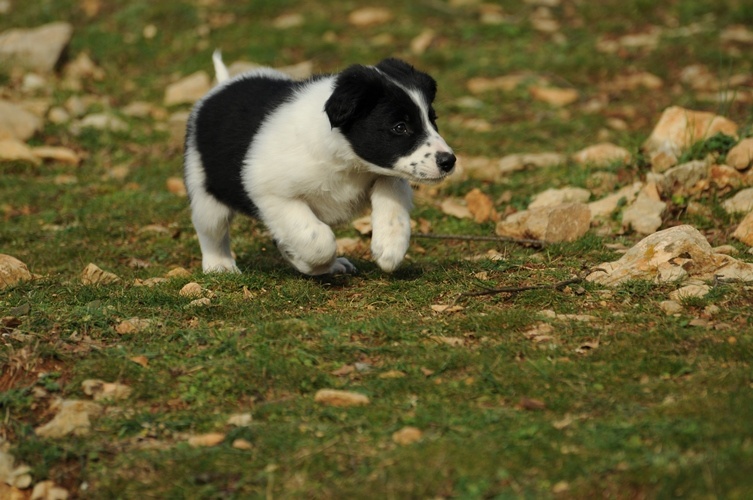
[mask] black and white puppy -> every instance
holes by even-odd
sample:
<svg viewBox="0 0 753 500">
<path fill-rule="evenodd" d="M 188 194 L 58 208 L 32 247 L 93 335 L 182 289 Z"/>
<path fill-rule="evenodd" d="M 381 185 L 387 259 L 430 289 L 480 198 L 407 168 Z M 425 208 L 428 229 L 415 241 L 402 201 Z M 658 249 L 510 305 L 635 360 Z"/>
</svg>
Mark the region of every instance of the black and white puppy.
<svg viewBox="0 0 753 500">
<path fill-rule="evenodd" d="M 236 211 L 262 219 L 284 257 L 302 274 L 353 273 L 356 268 L 345 258 L 337 258 L 335 236 L 330 226 L 348 221 L 370 202 L 372 209 L 372 256 L 381 269 L 389 273 L 399 266 L 409 246 L 412 199 L 411 182 L 437 183 L 453 171 L 456 159 L 451 148 L 438 133 L 433 105 L 437 87 L 434 78 L 397 59 L 387 59 L 374 66 L 353 65 L 337 75 L 321 75 L 299 82 L 272 68 L 257 69 L 230 79 L 218 51 L 213 58 L 219 84 L 195 105 L 188 122 L 185 149 L 185 180 L 189 196 L 193 222 L 199 238 L 204 272 L 239 272 L 231 252 L 229 226 Z"/>
</svg>

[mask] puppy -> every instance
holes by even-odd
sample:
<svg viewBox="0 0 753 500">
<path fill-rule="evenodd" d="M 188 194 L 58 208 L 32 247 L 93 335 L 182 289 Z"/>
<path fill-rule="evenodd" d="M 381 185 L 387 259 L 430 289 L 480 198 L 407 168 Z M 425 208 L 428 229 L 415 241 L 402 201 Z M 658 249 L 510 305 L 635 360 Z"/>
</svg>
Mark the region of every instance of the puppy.
<svg viewBox="0 0 753 500">
<path fill-rule="evenodd" d="M 356 272 L 349 260 L 337 257 L 335 236 L 330 226 L 348 221 L 371 203 L 373 227 L 371 253 L 378 266 L 387 273 L 398 268 L 409 246 L 412 199 L 411 183 L 438 183 L 453 171 L 457 157 L 438 132 L 433 104 L 437 88 L 434 78 L 397 59 L 387 59 L 374 66 L 352 65 L 337 75 L 321 75 L 299 82 L 272 68 L 255 69 L 231 79 L 218 51 L 212 56 L 219 84 L 195 105 L 188 121 L 184 162 L 184 173 L 194 224 L 201 247 L 203 272 L 240 272 L 230 250 L 229 226 L 237 211 L 263 220 L 282 255 L 301 273 L 314 275 Z"/>
</svg>

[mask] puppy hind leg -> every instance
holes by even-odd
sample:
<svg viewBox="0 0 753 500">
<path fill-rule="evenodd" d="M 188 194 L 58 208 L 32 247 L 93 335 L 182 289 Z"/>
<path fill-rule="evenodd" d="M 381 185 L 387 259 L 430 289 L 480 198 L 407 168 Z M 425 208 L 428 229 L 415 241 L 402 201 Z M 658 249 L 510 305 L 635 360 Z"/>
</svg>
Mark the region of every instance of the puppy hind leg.
<svg viewBox="0 0 753 500">
<path fill-rule="evenodd" d="M 240 273 L 231 252 L 229 231 L 231 222 L 234 216 L 234 211 L 207 196 L 203 196 L 192 199 L 192 220 L 197 233 L 202 253 L 202 268 L 205 273 L 216 272 L 225 272 Z"/>
</svg>

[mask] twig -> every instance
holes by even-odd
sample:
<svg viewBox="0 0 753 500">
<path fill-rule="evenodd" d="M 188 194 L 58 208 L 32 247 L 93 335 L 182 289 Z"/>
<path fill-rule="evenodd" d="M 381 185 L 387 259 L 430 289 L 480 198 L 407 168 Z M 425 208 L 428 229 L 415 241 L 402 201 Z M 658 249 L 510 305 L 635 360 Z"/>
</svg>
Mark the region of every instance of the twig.
<svg viewBox="0 0 753 500">
<path fill-rule="evenodd" d="M 498 236 L 487 236 L 465 235 L 441 234 L 417 233 L 412 235 L 417 238 L 445 240 L 471 241 L 509 242 L 540 247 L 546 246 L 546 242 L 542 240 L 518 238 Z"/>
<path fill-rule="evenodd" d="M 513 294 L 531 290 L 550 289 L 559 290 L 569 285 L 582 282 L 583 278 L 579 277 L 575 277 L 552 284 L 546 285 L 535 285 L 515 287 L 505 287 L 488 289 L 472 292 L 465 292 L 460 294 L 453 302 L 453 305 L 463 298 L 500 294 L 504 293 Z"/>
</svg>

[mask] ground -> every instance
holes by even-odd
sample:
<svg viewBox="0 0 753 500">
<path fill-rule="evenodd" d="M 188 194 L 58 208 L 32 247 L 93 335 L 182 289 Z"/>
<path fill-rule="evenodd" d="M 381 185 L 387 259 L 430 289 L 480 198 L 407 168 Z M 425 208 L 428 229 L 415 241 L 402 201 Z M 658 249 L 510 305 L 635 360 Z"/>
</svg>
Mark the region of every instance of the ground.
<svg viewBox="0 0 753 500">
<path fill-rule="evenodd" d="M 471 1 L 378 2 L 383 11 L 357 18 L 358 2 L 180 0 L 119 2 L 42 0 L 14 3 L 0 19 L 0 31 L 64 20 L 75 27 L 67 55 L 87 54 L 104 75 L 85 75 L 73 86 L 60 71 L 40 93 L 23 93 L 23 74 L 0 66 L 1 95 L 15 101 L 43 100 L 62 108 L 71 96 L 85 97 L 89 112 L 112 112 L 128 125 L 123 131 L 98 130 L 48 122 L 29 144 L 64 146 L 82 155 L 81 164 L 0 162 L 0 251 L 22 260 L 37 277 L 4 289 L 0 295 L 0 431 L 17 463 L 30 465 L 33 483 L 50 479 L 77 498 L 341 498 L 654 497 L 746 498 L 753 494 L 753 321 L 750 285 L 714 282 L 708 296 L 683 300 L 681 313 L 669 316 L 659 306 L 677 286 L 637 280 L 610 289 L 587 281 L 484 296 L 460 296 L 483 288 L 541 286 L 584 276 L 589 268 L 616 259 L 643 236 L 622 229 L 618 214 L 573 242 L 540 246 L 513 242 L 414 238 L 405 264 L 395 274 L 383 274 L 363 253 L 369 240 L 349 225 L 338 228 L 338 236 L 359 239 L 349 256 L 361 272 L 356 276 L 314 279 L 299 275 L 281 259 L 261 223 L 238 218 L 232 235 L 241 275 L 204 275 L 186 200 L 166 183 L 181 174 L 181 135 L 169 124 L 191 105 L 164 106 L 166 86 L 199 70 L 211 72 L 211 51 L 221 47 L 226 61 L 243 60 L 279 67 L 310 61 L 317 73 L 397 55 L 433 75 L 439 83 L 439 130 L 461 157 L 497 159 L 513 153 L 557 152 L 566 155 L 606 140 L 628 149 L 632 160 L 603 167 L 620 187 L 645 178 L 651 167 L 639 149 L 666 106 L 720 113 L 740 126 L 739 137 L 751 135 L 753 71 L 750 41 L 730 35 L 753 25 L 753 11 L 741 1 L 515 1 L 487 4 Z M 502 215 L 526 208 L 533 195 L 551 187 L 592 187 L 595 168 L 568 160 L 559 165 L 511 173 L 494 181 L 460 177 L 432 190 L 420 189 L 413 215 L 419 233 L 495 236 L 495 222 L 453 217 L 441 209 L 442 201 L 479 189 Z M 712 188 L 671 199 L 661 227 L 692 223 L 715 246 L 732 244 L 740 261 L 753 262 L 747 246 L 730 237 L 742 216 L 727 214 L 720 205 L 733 191 Z M 34 432 L 55 416 L 54 399 L 91 400 L 81 383 L 91 378 L 128 386 L 126 397 L 98 400 L 102 410 L 86 433 L 56 438 Z M 559 106 L 536 98 L 527 85 L 473 92 L 468 82 L 519 74 L 537 84 L 576 91 L 574 103 Z M 314 401 L 320 389 L 340 389 L 368 396 L 367 405 L 333 406 Z M 90 262 L 120 278 L 112 284 L 82 284 L 81 273 Z M 657 76 L 661 84 L 614 87 L 625 76 L 645 72 Z M 144 118 L 121 111 L 137 100 L 151 105 Z M 151 286 L 136 286 L 179 267 L 188 271 Z M 687 211 L 690 200 L 705 208 L 701 213 Z M 590 318 L 552 317 L 547 311 Z M 195 293 L 179 293 L 191 282 Z"/>
</svg>

